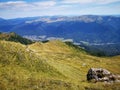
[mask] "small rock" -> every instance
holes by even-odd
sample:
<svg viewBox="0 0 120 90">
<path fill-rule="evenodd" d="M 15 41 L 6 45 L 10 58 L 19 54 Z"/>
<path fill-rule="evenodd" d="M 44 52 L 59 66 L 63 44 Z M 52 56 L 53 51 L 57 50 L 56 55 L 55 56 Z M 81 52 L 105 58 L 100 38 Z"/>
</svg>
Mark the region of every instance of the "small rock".
<svg viewBox="0 0 120 90">
<path fill-rule="evenodd" d="M 105 69 L 101 68 L 90 68 L 88 71 L 87 76 L 87 80 L 90 81 L 95 80 L 95 82 L 120 82 L 120 75 L 117 75 L 113 74 L 109 71 Z"/>
</svg>

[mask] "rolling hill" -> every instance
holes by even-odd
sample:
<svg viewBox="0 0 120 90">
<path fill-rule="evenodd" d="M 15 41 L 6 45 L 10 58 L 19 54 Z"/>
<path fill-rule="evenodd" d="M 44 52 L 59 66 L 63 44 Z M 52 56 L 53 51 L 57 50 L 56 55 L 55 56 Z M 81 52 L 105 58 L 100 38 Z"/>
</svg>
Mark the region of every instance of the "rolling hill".
<svg viewBox="0 0 120 90">
<path fill-rule="evenodd" d="M 109 84 L 105 83 L 90 83 L 86 81 L 86 75 L 89 68 L 94 67 L 100 67 L 105 68 L 112 72 L 116 74 L 120 74 L 120 56 L 108 57 L 100 57 L 92 56 L 81 48 L 77 48 L 67 43 L 64 43 L 58 40 L 54 40 L 44 43 L 40 42 L 36 42 L 32 44 L 28 45 L 24 45 L 17 42 L 6 41 L 0 40 L 0 90 L 16 90 L 14 89 L 21 90 L 71 90 L 119 90 L 120 88 L 120 83 Z"/>
<path fill-rule="evenodd" d="M 0 40 L 4 40 L 8 41 L 19 42 L 19 43 L 27 45 L 28 44 L 32 44 L 34 42 L 30 40 L 22 37 L 17 34 L 13 32 L 9 33 L 0 33 Z"/>
<path fill-rule="evenodd" d="M 4 19 L 0 18 L 0 32 L 14 32 L 25 37 L 26 38 L 33 40 L 37 40 L 40 41 L 56 39 L 65 40 L 70 40 L 74 42 L 72 43 L 76 43 L 80 45 L 83 43 L 81 42 L 86 42 L 90 45 L 83 45 L 87 50 L 88 51 L 94 53 L 94 49 L 96 51 L 100 51 L 97 53 L 99 53 L 103 52 L 105 56 L 111 56 L 118 55 L 120 54 L 120 50 L 118 49 L 120 46 L 120 17 L 118 16 L 112 16 L 92 15 L 84 15 L 80 16 L 47 16 L 29 17 L 22 18 L 8 19 Z M 95 44 L 99 44 L 99 46 L 97 45 Z"/>
</svg>

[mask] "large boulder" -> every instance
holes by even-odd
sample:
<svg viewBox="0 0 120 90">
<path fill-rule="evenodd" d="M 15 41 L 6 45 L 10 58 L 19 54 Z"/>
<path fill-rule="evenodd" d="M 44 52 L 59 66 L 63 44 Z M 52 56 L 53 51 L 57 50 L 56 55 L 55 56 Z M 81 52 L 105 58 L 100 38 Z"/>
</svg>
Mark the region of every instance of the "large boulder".
<svg viewBox="0 0 120 90">
<path fill-rule="evenodd" d="M 115 82 L 120 82 L 120 75 L 117 75 L 113 74 L 109 71 L 105 69 L 101 68 L 90 68 L 88 71 L 87 75 L 87 79 L 88 81 L 92 81 L 92 80 L 96 82 L 100 81 L 101 82 L 106 82 L 104 81 L 108 82 L 112 82 L 117 81 Z"/>
</svg>

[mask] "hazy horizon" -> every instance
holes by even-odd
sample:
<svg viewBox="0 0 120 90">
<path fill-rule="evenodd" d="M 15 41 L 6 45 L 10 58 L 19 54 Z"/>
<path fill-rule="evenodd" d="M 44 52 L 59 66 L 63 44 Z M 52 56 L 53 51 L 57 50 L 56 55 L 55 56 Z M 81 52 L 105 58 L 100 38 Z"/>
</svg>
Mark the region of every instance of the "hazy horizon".
<svg viewBox="0 0 120 90">
<path fill-rule="evenodd" d="M 47 15 L 37 16 L 28 16 L 18 17 L 14 17 L 10 18 L 0 17 L 2 19 L 7 19 L 5 20 L 10 19 L 18 19 L 22 18 L 20 19 L 24 18 L 28 18 L 41 17 L 72 17 L 85 16 L 90 16 L 90 14 L 85 14 L 81 15 L 51 15 L 45 16 Z M 91 16 L 120 16 L 120 14 L 116 14 L 114 15 L 115 14 L 111 15 L 106 15 L 108 14 L 104 15 L 100 15 L 94 14 L 92 15 L 91 13 Z"/>
</svg>

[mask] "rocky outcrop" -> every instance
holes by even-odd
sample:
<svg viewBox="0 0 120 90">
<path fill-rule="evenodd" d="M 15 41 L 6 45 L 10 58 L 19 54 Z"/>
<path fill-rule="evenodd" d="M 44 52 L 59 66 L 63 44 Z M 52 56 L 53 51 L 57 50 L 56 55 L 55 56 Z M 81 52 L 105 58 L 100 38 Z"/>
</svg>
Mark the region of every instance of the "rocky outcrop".
<svg viewBox="0 0 120 90">
<path fill-rule="evenodd" d="M 120 82 L 120 75 L 117 75 L 113 74 L 109 71 L 105 69 L 101 68 L 90 68 L 88 71 L 87 75 L 87 79 L 88 81 L 92 81 L 93 80 L 95 82 Z"/>
</svg>

